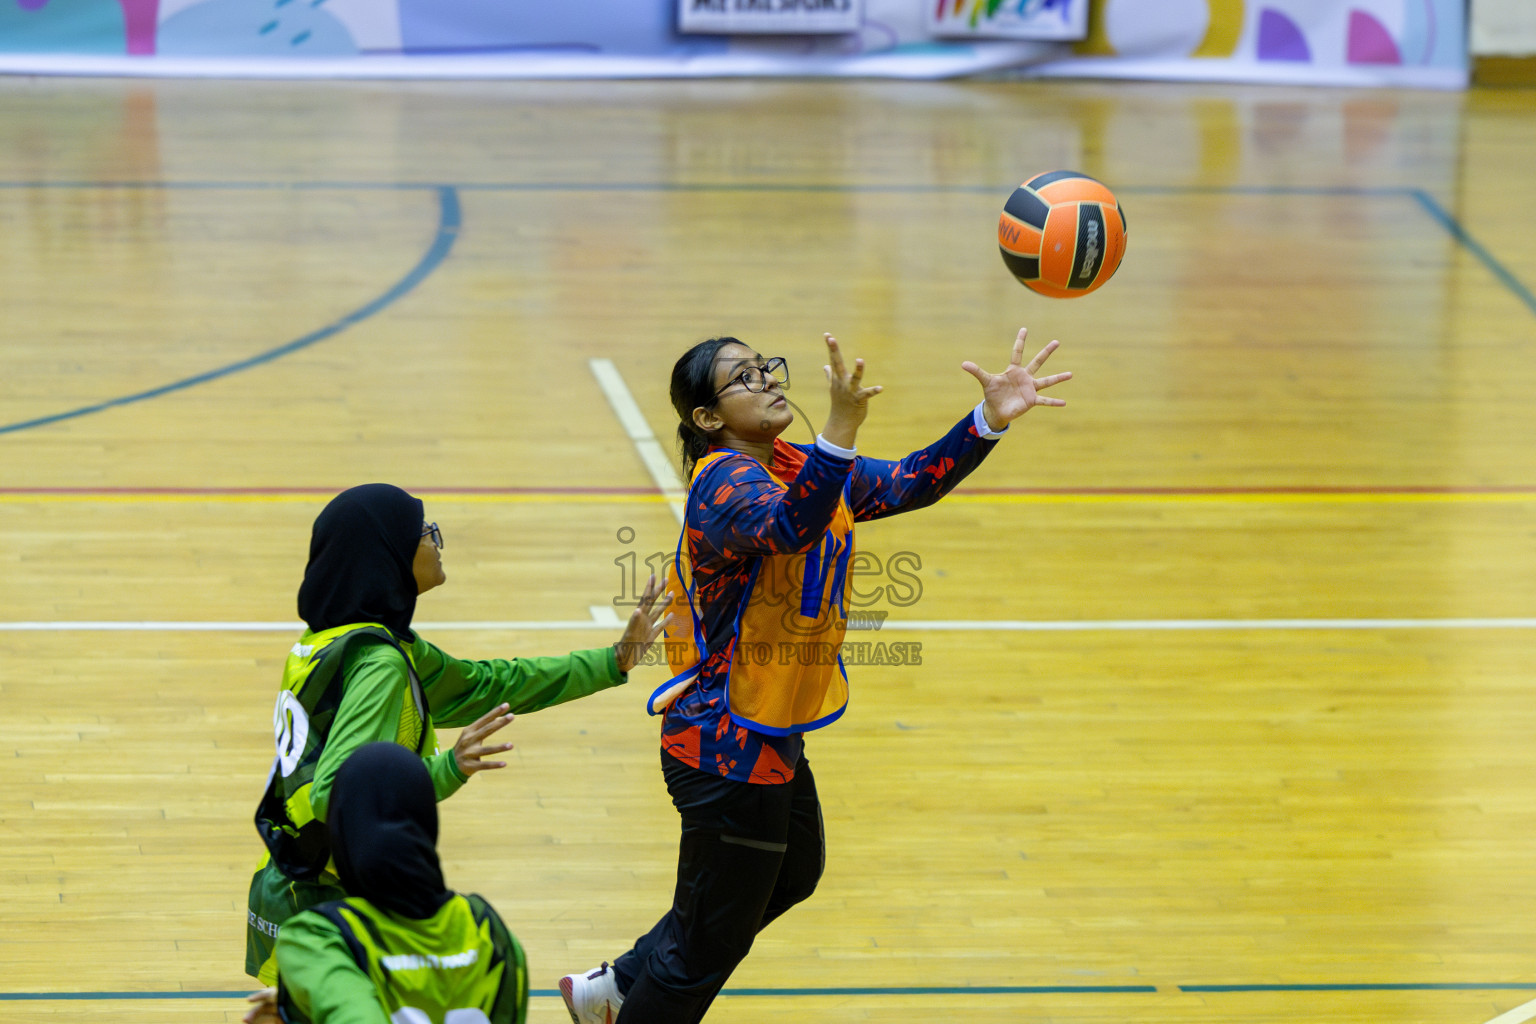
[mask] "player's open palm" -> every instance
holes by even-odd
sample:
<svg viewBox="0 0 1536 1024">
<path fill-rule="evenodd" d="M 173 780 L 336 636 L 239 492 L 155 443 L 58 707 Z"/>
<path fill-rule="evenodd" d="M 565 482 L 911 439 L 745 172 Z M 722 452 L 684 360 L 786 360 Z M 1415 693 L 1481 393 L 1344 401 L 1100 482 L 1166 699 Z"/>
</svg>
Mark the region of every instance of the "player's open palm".
<svg viewBox="0 0 1536 1024">
<path fill-rule="evenodd" d="M 990 374 L 971 361 L 962 362 L 961 367 L 975 377 L 982 386 L 984 394 L 984 415 L 993 429 L 1000 429 L 1036 405 L 1063 406 L 1067 403 L 1062 399 L 1041 395 L 1040 391 L 1072 378 L 1070 371 L 1042 377 L 1037 375 L 1044 362 L 1059 345 L 1057 340 L 1050 341 L 1027 365 L 1021 364 L 1028 328 L 1021 328 L 1014 343 L 1009 364 L 1000 374 Z"/>
<path fill-rule="evenodd" d="M 466 727 L 452 750 L 458 769 L 466 778 L 479 771 L 506 767 L 506 762 L 484 760 L 485 756 L 502 753 L 513 749 L 513 743 L 483 743 L 489 736 L 512 722 L 515 716 L 509 713 L 509 705 L 504 703 Z"/>
<path fill-rule="evenodd" d="M 671 625 L 672 613 L 667 601 L 658 601 L 664 591 L 664 586 L 652 572 L 636 609 L 632 613 L 621 639 L 614 644 L 617 666 L 620 672 L 627 673 L 643 661 L 645 655 L 664 629 Z"/>
</svg>

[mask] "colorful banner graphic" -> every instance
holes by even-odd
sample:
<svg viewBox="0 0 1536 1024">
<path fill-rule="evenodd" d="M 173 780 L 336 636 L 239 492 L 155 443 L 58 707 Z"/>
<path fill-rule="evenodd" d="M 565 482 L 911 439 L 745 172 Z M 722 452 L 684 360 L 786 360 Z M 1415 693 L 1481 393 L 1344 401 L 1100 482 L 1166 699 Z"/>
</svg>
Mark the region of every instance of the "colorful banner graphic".
<svg viewBox="0 0 1536 1024">
<path fill-rule="evenodd" d="M 1468 81 L 1464 0 L 865 0 L 852 31 L 828 35 L 686 34 L 679 29 L 679 14 L 715 0 L 596 0 L 538 3 L 504 0 L 0 0 L 0 73 L 296 77 L 637 77 L 799 75 L 935 78 L 1002 70 L 1035 76 L 1130 77 L 1460 88 Z M 841 0 L 750 0 L 758 14 L 845 14 Z M 745 13 L 747 0 L 720 0 L 727 13 Z"/>
<path fill-rule="evenodd" d="M 928 28 L 936 36 L 962 38 L 996 38 L 1078 40 L 1086 36 L 1088 24 L 1088 0 L 930 0 Z"/>
<path fill-rule="evenodd" d="M 863 21 L 863 0 L 677 0 L 679 29 L 684 33 L 812 34 L 857 32 Z"/>
<path fill-rule="evenodd" d="M 1170 77 L 1352 84 L 1391 84 L 1458 87 L 1467 83 L 1466 14 L 1462 0 L 1158 0 L 1156 4 L 1135 0 L 1091 0 L 1089 37 L 1075 48 L 1075 56 L 1038 70 L 1043 74 L 1130 77 Z"/>
</svg>

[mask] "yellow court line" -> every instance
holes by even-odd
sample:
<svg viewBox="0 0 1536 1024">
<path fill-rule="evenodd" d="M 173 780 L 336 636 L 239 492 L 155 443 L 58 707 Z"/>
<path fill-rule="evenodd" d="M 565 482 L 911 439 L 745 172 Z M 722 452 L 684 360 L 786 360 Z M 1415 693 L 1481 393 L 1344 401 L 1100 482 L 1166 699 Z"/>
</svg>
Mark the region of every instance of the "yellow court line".
<svg viewBox="0 0 1536 1024">
<path fill-rule="evenodd" d="M 1528 503 L 1536 501 L 1536 492 L 1254 492 L 1146 494 L 1142 493 L 952 494 L 943 499 L 948 503 L 1011 505 L 1085 504 L 1299 504 Z M 219 494 L 175 493 L 43 493 L 0 493 L 0 504 L 96 503 L 123 504 L 152 503 L 292 503 L 323 504 L 331 495 L 302 493 Z M 504 504 L 665 504 L 676 497 L 662 494 L 504 494 L 416 492 L 429 502 Z"/>
<path fill-rule="evenodd" d="M 1249 492 L 1149 494 L 1126 493 L 1104 494 L 1028 494 L 980 495 L 950 494 L 943 501 L 982 504 L 1040 504 L 1059 503 L 1082 504 L 1167 503 L 1368 503 L 1529 502 L 1536 501 L 1536 492 L 1384 492 Z"/>
</svg>

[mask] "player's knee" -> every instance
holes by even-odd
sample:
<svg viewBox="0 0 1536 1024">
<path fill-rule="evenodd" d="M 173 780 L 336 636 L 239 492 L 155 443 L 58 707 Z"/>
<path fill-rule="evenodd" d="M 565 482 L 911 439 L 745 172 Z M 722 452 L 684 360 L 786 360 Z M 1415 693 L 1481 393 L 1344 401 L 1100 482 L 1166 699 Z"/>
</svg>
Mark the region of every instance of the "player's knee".
<svg viewBox="0 0 1536 1024">
<path fill-rule="evenodd" d="M 807 872 L 789 881 L 783 893 L 783 900 L 786 906 L 793 906 L 808 899 L 816 890 L 822 875 L 819 865 L 814 871 Z"/>
<path fill-rule="evenodd" d="M 824 870 L 824 859 L 818 857 L 799 863 L 786 861 L 782 868 L 773 894 L 766 909 L 765 920 L 773 920 L 789 908 L 808 899 L 816 890 Z"/>
<path fill-rule="evenodd" d="M 713 936 L 709 941 L 696 942 L 679 956 L 654 958 L 647 966 L 652 978 L 664 988 L 681 993 L 700 993 L 713 990 L 729 976 L 750 951 L 753 936 L 732 933 Z"/>
</svg>

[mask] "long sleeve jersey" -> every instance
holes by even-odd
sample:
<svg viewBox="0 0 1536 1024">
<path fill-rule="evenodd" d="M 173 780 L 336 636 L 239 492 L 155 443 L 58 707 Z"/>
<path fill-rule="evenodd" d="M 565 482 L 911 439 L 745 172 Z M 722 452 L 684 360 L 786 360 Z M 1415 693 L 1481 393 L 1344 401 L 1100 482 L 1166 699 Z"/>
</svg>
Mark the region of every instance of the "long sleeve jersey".
<svg viewBox="0 0 1536 1024">
<path fill-rule="evenodd" d="M 726 699 L 737 615 L 751 584 L 754 566 L 759 555 L 805 552 L 819 543 L 832 518 L 840 496 L 845 494 L 856 523 L 923 508 L 938 501 L 985 459 L 1001 434 L 990 432 L 978 406 L 939 440 L 897 461 L 844 457 L 824 441 L 812 446 L 776 441 L 771 474 L 756 458 L 740 454 L 714 461 L 690 487 L 684 532 L 693 573 L 695 607 L 700 617 L 707 653 L 696 685 L 683 692 L 666 711 L 662 726 L 662 747 L 668 754 L 704 771 L 740 781 L 773 784 L 790 781 L 803 750 L 803 733 L 776 736 L 754 731 L 731 719 Z"/>
<path fill-rule="evenodd" d="M 410 648 L 433 726 L 464 727 L 504 702 L 514 714 L 533 712 L 588 695 L 625 682 L 612 648 L 576 651 L 568 655 L 511 659 L 465 660 L 455 658 L 418 636 Z M 325 821 L 333 778 L 352 751 L 369 742 L 395 740 L 403 702 L 409 699 L 409 681 L 404 662 L 393 648 L 381 643 L 349 650 L 342 668 L 346 682 L 342 700 L 319 760 L 309 798 L 317 819 Z M 463 786 L 466 778 L 459 772 L 451 749 L 425 758 L 439 801 Z"/>
</svg>

